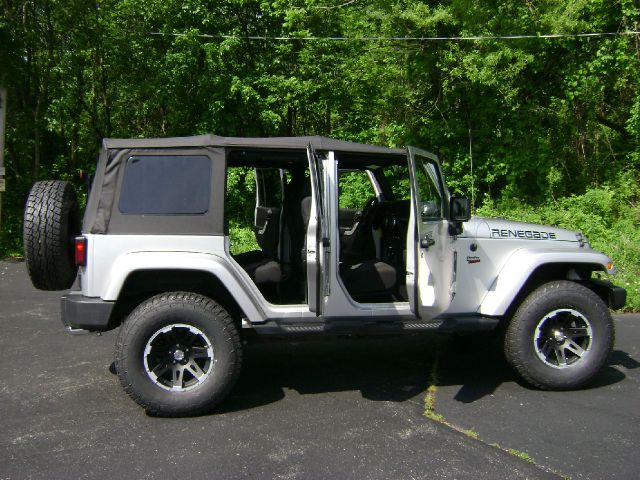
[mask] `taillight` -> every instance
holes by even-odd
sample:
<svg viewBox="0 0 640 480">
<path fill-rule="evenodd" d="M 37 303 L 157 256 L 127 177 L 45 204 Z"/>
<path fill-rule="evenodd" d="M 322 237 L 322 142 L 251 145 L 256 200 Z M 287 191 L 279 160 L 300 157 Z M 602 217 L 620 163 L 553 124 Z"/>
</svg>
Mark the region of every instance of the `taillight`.
<svg viewBox="0 0 640 480">
<path fill-rule="evenodd" d="M 78 266 L 86 266 L 87 260 L 87 238 L 83 236 L 75 237 L 75 245 L 74 249 L 75 255 L 75 264 Z"/>
</svg>

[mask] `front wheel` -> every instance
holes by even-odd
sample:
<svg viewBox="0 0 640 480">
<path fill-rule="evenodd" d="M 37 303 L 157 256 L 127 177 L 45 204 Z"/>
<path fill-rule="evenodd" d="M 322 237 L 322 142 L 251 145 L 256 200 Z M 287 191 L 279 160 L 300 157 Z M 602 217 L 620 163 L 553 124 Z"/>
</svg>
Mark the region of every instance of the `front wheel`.
<svg viewBox="0 0 640 480">
<path fill-rule="evenodd" d="M 614 330 L 612 318 L 606 305 L 594 292 L 579 284 L 568 281 L 553 281 L 543 285 L 531 293 L 517 310 L 506 331 L 505 340 L 505 353 L 507 360 L 525 381 L 536 387 L 544 389 L 563 390 L 580 387 L 590 380 L 604 365 L 612 349 L 614 341 Z"/>
<path fill-rule="evenodd" d="M 150 413 L 169 416 L 190 415 L 204 413 L 223 400 L 234 384 L 241 367 L 242 351 L 238 332 L 229 314 L 214 301 L 206 297 L 191 293 L 175 292 L 158 295 L 148 300 L 135 309 L 123 324 L 116 343 L 115 366 L 120 381 L 127 393 Z"/>
</svg>

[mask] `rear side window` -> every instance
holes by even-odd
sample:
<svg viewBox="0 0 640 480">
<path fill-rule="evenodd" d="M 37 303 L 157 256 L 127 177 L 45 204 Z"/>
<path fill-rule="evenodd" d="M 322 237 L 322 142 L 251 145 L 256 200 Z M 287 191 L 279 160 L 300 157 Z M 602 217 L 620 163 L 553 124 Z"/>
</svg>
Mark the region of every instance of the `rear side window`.
<svg viewBox="0 0 640 480">
<path fill-rule="evenodd" d="M 119 207 L 120 212 L 124 214 L 177 215 L 188 215 L 203 214 L 207 212 L 210 204 L 211 166 L 211 159 L 206 156 L 134 156 L 127 159 L 121 189 Z"/>
</svg>

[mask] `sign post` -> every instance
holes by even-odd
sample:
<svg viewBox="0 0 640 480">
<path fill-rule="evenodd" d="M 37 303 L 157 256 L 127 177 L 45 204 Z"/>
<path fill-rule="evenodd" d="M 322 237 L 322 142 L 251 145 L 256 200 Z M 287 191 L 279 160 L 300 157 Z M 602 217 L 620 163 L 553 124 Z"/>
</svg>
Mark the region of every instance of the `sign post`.
<svg viewBox="0 0 640 480">
<path fill-rule="evenodd" d="M 5 175 L 4 160 L 5 132 L 6 109 L 7 95 L 7 90 L 5 86 L 0 83 L 0 228 L 2 224 L 2 192 L 4 192 L 6 188 L 4 176 Z"/>
</svg>

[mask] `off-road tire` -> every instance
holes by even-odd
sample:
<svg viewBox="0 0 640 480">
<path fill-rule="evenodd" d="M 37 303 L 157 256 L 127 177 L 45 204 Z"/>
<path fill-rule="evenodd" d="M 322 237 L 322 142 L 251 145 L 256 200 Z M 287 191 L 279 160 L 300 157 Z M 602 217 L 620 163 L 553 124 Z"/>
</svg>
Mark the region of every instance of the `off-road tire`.
<svg viewBox="0 0 640 480">
<path fill-rule="evenodd" d="M 172 292 L 158 295 L 144 302 L 135 309 L 124 322 L 117 339 L 115 351 L 115 369 L 122 385 L 127 394 L 150 414 L 161 416 L 188 416 L 206 413 L 223 400 L 233 387 L 240 371 L 242 360 L 242 347 L 238 331 L 231 317 L 219 304 L 209 298 L 197 294 L 182 292 Z M 202 382 L 184 391 L 172 391 L 162 387 L 147 371 L 148 366 L 145 359 L 145 351 L 158 333 L 178 324 L 190 326 L 210 342 L 214 354 L 209 372 Z"/>
<path fill-rule="evenodd" d="M 80 232 L 80 213 L 76 193 L 72 185 L 64 181 L 39 181 L 34 184 L 29 194 L 25 208 L 23 230 L 23 243 L 27 270 L 34 286 L 42 290 L 64 290 L 70 288 L 75 280 L 78 268 L 75 264 L 73 245 L 74 239 Z"/>
<path fill-rule="evenodd" d="M 542 285 L 531 293 L 517 310 L 505 332 L 505 356 L 511 365 L 526 382 L 535 387 L 548 390 L 565 390 L 578 388 L 591 379 L 605 364 L 614 344 L 614 330 L 613 321 L 607 307 L 600 297 L 585 286 L 569 281 L 554 281 Z M 540 352 L 541 340 L 536 344 L 536 333 L 545 321 L 555 321 L 554 312 L 569 312 L 560 313 L 588 325 L 590 330 L 590 341 L 586 342 L 582 336 L 583 346 L 589 345 L 588 349 L 579 356 L 575 355 L 572 363 L 568 362 L 564 365 L 553 366 L 544 360 L 544 352 Z M 562 348 L 563 342 L 557 343 Z M 558 333 L 561 339 L 563 333 Z"/>
</svg>

